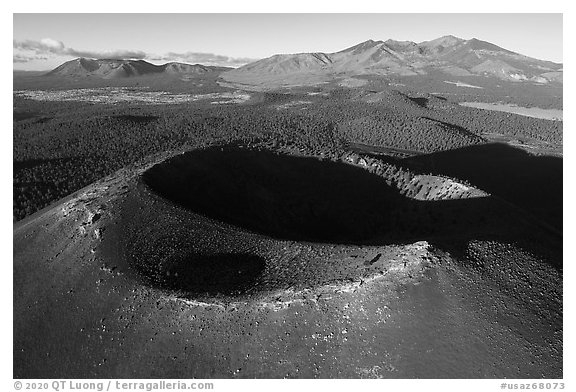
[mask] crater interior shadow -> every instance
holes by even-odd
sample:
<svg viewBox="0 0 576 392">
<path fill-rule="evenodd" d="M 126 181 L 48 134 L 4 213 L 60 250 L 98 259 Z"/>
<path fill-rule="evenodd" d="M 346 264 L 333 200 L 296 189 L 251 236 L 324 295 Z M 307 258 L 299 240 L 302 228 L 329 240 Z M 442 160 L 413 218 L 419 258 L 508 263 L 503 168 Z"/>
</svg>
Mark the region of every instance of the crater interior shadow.
<svg viewBox="0 0 576 392">
<path fill-rule="evenodd" d="M 443 174 L 468 181 L 483 190 L 500 197 L 527 210 L 549 224 L 562 231 L 563 205 L 563 159 L 551 156 L 534 156 L 519 148 L 502 143 L 489 143 L 479 145 L 406 158 L 400 163 L 417 170 Z"/>
<path fill-rule="evenodd" d="M 368 239 L 389 229 L 390 210 L 402 197 L 381 178 L 363 169 L 342 163 L 305 157 L 297 157 L 279 154 L 266 150 L 250 149 L 229 145 L 192 151 L 175 157 L 153 167 L 144 173 L 143 179 L 150 189 L 163 197 L 197 213 L 275 238 L 302 241 L 316 241 L 342 243 L 350 243 Z"/>
<path fill-rule="evenodd" d="M 187 295 L 194 294 L 206 294 L 213 295 L 217 294 L 232 295 L 238 295 L 247 292 L 263 271 L 265 267 L 265 260 L 259 256 L 247 253 L 222 253 L 212 254 L 188 253 L 179 257 L 166 258 L 164 263 L 153 264 L 143 263 L 136 265 L 144 277 L 153 285 L 159 288 L 183 292 Z"/>
<path fill-rule="evenodd" d="M 423 108 L 427 108 L 428 100 L 427 98 L 419 97 L 408 97 L 411 101 L 415 103 L 419 106 Z"/>
</svg>

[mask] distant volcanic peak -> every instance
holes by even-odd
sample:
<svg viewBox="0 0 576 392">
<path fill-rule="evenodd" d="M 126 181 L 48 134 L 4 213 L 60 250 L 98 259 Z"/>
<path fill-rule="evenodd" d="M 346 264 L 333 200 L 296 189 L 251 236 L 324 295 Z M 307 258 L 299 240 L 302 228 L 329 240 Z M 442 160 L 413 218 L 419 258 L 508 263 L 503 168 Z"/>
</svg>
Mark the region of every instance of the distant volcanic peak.
<svg viewBox="0 0 576 392">
<path fill-rule="evenodd" d="M 121 59 L 103 58 L 101 59 L 96 59 L 92 60 L 101 63 L 115 63 L 120 64 L 132 61 L 133 60 Z"/>
<path fill-rule="evenodd" d="M 459 74 L 488 76 L 508 81 L 552 80 L 561 82 L 562 78 L 557 72 L 547 75 L 541 74 L 555 72 L 562 66 L 539 60 L 528 58 L 502 48 L 488 42 L 473 38 L 468 40 L 448 35 L 432 40 L 419 43 L 389 39 L 385 41 L 368 40 L 338 52 L 330 53 L 316 52 L 312 53 L 280 54 L 251 63 L 222 74 L 225 80 L 249 84 L 276 83 L 286 83 L 292 77 L 301 82 L 303 75 L 310 75 L 316 81 L 320 78 L 328 79 L 337 75 L 365 75 L 363 74 L 413 76 L 419 74 L 424 74 L 433 69 L 450 74 L 458 70 Z"/>
<path fill-rule="evenodd" d="M 88 74 L 92 72 L 96 71 L 100 68 L 100 64 L 97 60 L 82 58 L 78 58 L 73 60 L 66 62 L 55 68 L 55 69 L 51 71 L 46 75 L 76 76 L 84 74 Z"/>
<path fill-rule="evenodd" d="M 142 60 L 100 60 L 101 66 L 99 73 L 104 77 L 114 78 L 119 77 L 127 77 L 144 75 L 149 74 L 155 74 L 163 72 L 163 67 L 152 64 Z"/>
<path fill-rule="evenodd" d="M 411 41 L 401 41 L 390 39 L 389 39 L 384 42 L 388 47 L 395 48 L 415 48 L 418 46 L 415 42 Z"/>
<path fill-rule="evenodd" d="M 377 45 L 382 43 L 384 41 L 378 40 L 369 39 L 365 41 L 350 48 L 349 49 L 362 46 L 368 47 Z"/>
<path fill-rule="evenodd" d="M 399 55 L 394 48 L 390 48 L 383 43 L 383 44 L 377 46 L 373 48 L 374 49 L 366 52 L 370 54 L 370 58 L 374 61 L 380 61 L 384 59 L 398 59 Z"/>
<path fill-rule="evenodd" d="M 437 39 L 420 43 L 418 45 L 426 55 L 439 55 L 447 52 L 451 52 L 460 48 L 467 42 L 462 39 L 456 37 L 450 36 L 446 36 Z"/>
<path fill-rule="evenodd" d="M 383 42 L 387 44 L 392 44 L 406 46 L 411 46 L 416 45 L 416 43 L 412 41 L 406 40 L 401 41 L 399 40 L 389 39 Z"/>
<path fill-rule="evenodd" d="M 46 74 L 50 75 L 68 77 L 91 76 L 113 79 L 119 78 L 159 74 L 180 75 L 202 74 L 214 71 L 221 71 L 225 69 L 220 67 L 211 67 L 198 64 L 193 65 L 184 63 L 172 62 L 161 65 L 156 65 L 140 59 L 136 60 L 126 59 L 100 59 L 79 58 L 68 61 Z"/>
<path fill-rule="evenodd" d="M 343 50 L 336 53 L 345 53 L 350 52 L 354 54 L 360 53 L 375 47 L 384 43 L 383 41 L 375 41 L 371 39 L 368 40 Z"/>
<path fill-rule="evenodd" d="M 84 58 L 79 58 L 75 60 L 81 67 L 89 71 L 90 72 L 97 70 L 100 66 L 100 65 L 97 60 L 90 59 Z"/>
<path fill-rule="evenodd" d="M 414 42 L 410 41 L 400 41 L 389 39 L 382 45 L 393 51 L 399 53 L 411 55 L 417 55 L 422 54 L 424 50 Z"/>
<path fill-rule="evenodd" d="M 165 72 L 172 73 L 180 73 L 191 74 L 189 73 L 200 74 L 210 72 L 210 68 L 206 66 L 198 64 L 189 64 L 177 62 L 170 62 L 162 66 Z"/>
<path fill-rule="evenodd" d="M 97 59 L 93 59 L 81 58 L 80 61 L 81 63 L 85 62 L 89 62 L 94 63 L 101 65 L 114 65 L 119 66 L 127 64 L 127 65 L 134 64 L 141 64 L 147 66 L 152 66 L 154 65 L 143 60 L 120 59 L 109 58 Z"/>
<path fill-rule="evenodd" d="M 211 66 L 195 63 L 197 64 L 193 64 L 178 62 L 170 62 L 160 66 L 165 68 L 167 71 L 169 70 L 186 73 L 206 73 L 216 71 L 229 70 L 233 68 L 219 66 Z"/>
<path fill-rule="evenodd" d="M 501 52 L 509 54 L 518 54 L 511 51 L 500 47 L 494 44 L 474 38 L 466 41 L 466 46 L 474 50 L 482 50 L 496 52 Z"/>
<path fill-rule="evenodd" d="M 454 46 L 466 42 L 464 39 L 451 35 L 447 35 L 436 39 L 419 43 L 420 46 L 431 47 L 443 46 L 444 47 L 449 47 Z"/>
<path fill-rule="evenodd" d="M 287 66 L 291 69 L 295 71 L 303 69 L 310 67 L 321 67 L 332 63 L 332 59 L 328 55 L 324 53 L 301 53 L 290 55 L 281 55 L 277 58 L 280 64 L 283 64 Z"/>
</svg>

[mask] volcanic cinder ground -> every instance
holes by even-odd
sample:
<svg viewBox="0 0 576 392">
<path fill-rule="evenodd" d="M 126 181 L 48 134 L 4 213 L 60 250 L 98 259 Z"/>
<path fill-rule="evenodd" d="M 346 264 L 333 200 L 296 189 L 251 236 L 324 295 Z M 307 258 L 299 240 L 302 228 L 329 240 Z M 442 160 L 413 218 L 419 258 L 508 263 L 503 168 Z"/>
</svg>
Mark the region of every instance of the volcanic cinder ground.
<svg viewBox="0 0 576 392">
<path fill-rule="evenodd" d="M 321 377 L 360 378 L 562 378 L 562 283 L 559 235 L 484 191 L 470 191 L 474 197 L 450 200 L 427 200 L 409 192 L 403 194 L 367 165 L 379 165 L 378 160 L 328 159 L 259 146 L 230 145 L 209 147 L 160 157 L 146 164 L 126 168 L 17 223 L 14 228 L 14 310 L 14 362 L 14 378 L 132 377 L 241 378 Z"/>
</svg>

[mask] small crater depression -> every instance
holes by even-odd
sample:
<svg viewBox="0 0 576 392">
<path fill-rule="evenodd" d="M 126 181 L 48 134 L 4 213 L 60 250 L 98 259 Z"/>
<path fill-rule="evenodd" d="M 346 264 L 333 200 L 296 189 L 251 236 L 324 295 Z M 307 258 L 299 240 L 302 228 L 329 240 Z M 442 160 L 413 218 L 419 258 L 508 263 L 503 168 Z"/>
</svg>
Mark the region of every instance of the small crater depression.
<svg viewBox="0 0 576 392">
<path fill-rule="evenodd" d="M 14 110 L 13 113 L 13 121 L 17 122 L 25 120 L 36 117 L 38 114 L 34 112 L 20 111 Z"/>
<path fill-rule="evenodd" d="M 170 260 L 170 263 L 156 265 L 154 270 L 147 273 L 150 283 L 159 288 L 183 292 L 186 296 L 202 294 L 215 295 L 240 295 L 249 292 L 254 283 L 264 270 L 265 262 L 263 258 L 249 253 L 221 253 L 219 254 L 188 254 L 184 258 Z"/>
<path fill-rule="evenodd" d="M 163 290 L 178 292 L 180 296 L 187 298 L 193 298 L 209 296 L 236 296 L 249 295 L 255 292 L 256 283 L 264 271 L 266 266 L 265 258 L 250 252 L 242 251 L 210 249 L 199 250 L 193 238 L 187 237 L 183 232 L 178 235 L 166 235 L 153 239 L 141 237 L 131 240 L 128 246 L 129 264 L 146 285 Z"/>
<path fill-rule="evenodd" d="M 369 240 L 390 229 L 389 215 L 401 196 L 380 177 L 360 168 L 343 163 L 308 157 L 299 157 L 262 150 L 244 148 L 232 145 L 188 152 L 170 159 L 151 168 L 143 174 L 143 179 L 149 188 L 162 197 L 198 214 L 274 238 L 300 241 L 342 243 L 357 243 Z"/>
<path fill-rule="evenodd" d="M 428 103 L 428 99 L 423 97 L 408 97 L 410 100 L 419 106 L 423 108 L 427 108 Z"/>
</svg>

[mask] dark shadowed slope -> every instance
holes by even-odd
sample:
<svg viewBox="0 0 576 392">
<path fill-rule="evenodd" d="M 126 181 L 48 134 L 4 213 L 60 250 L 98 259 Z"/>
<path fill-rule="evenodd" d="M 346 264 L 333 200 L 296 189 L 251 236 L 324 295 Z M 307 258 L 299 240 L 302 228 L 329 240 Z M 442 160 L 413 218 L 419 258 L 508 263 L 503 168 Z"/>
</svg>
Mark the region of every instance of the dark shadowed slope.
<svg viewBox="0 0 576 392">
<path fill-rule="evenodd" d="M 508 201 L 526 210 L 562 232 L 563 203 L 563 163 L 561 158 L 549 156 L 534 156 L 521 149 L 502 143 L 492 143 L 483 145 L 474 146 L 413 157 L 405 159 L 406 163 L 425 171 L 430 171 L 434 173 L 441 173 L 465 180 L 492 194 Z"/>
</svg>

